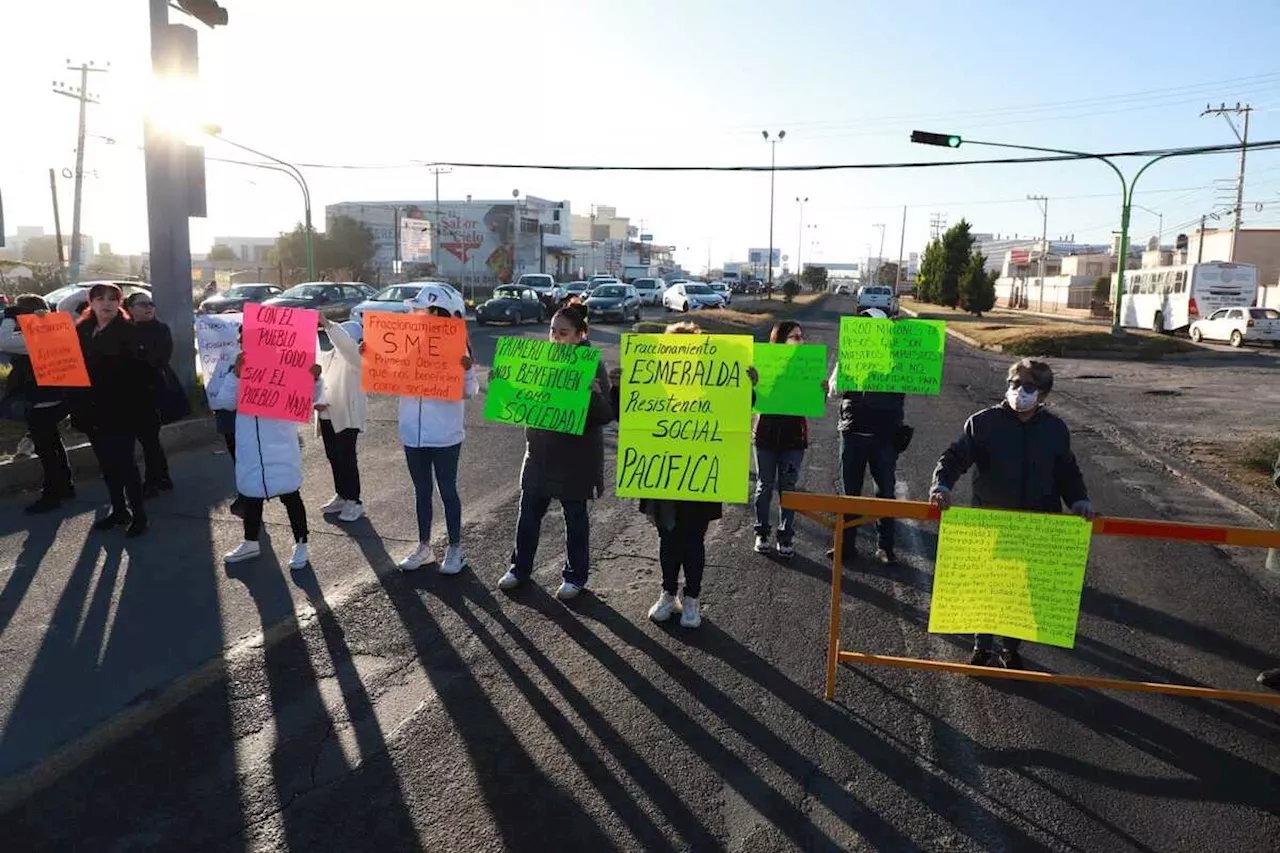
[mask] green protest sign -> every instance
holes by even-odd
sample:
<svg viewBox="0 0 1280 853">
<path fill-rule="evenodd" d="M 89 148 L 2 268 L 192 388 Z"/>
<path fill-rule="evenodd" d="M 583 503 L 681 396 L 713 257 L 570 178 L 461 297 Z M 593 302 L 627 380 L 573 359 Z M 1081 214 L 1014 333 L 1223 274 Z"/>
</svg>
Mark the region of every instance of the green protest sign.
<svg viewBox="0 0 1280 853">
<path fill-rule="evenodd" d="M 946 335 L 944 321 L 907 319 L 897 320 L 845 316 L 841 318 L 838 357 L 838 375 L 837 390 L 891 392 L 921 395 L 938 395 L 940 391 Z"/>
<path fill-rule="evenodd" d="M 825 413 L 825 396 L 822 385 L 827 376 L 827 346 L 807 344 L 756 343 L 754 349 L 754 366 L 758 374 L 755 410 L 762 414 L 795 415 L 810 417 L 822 417 Z"/>
<path fill-rule="evenodd" d="M 597 372 L 600 354 L 594 347 L 557 344 L 548 341 L 511 337 L 498 338 L 483 414 L 486 420 L 544 430 L 581 435 L 584 431 L 592 384 Z"/>
<path fill-rule="evenodd" d="M 989 633 L 1070 648 L 1074 646 L 1084 577 L 1092 531 L 1090 522 L 1073 515 L 1027 513 L 956 507 L 943 512 L 940 525 L 928 630 L 933 633 Z"/>
<path fill-rule="evenodd" d="M 622 337 L 616 492 L 619 497 L 652 498 L 738 503 L 747 503 L 751 433 L 751 381 L 747 373 L 753 357 L 753 340 L 745 335 L 629 334 Z"/>
</svg>

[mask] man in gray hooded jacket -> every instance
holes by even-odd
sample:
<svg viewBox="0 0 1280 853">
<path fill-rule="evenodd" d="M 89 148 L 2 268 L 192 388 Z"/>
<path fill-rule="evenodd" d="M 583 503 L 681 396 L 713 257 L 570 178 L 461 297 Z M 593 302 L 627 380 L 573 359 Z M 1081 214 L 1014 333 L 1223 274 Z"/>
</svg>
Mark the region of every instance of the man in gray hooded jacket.
<svg viewBox="0 0 1280 853">
<path fill-rule="evenodd" d="M 1090 519 L 1094 515 L 1080 468 L 1071 449 L 1069 427 L 1059 418 L 1042 407 L 1053 386 L 1053 372 L 1046 362 L 1024 358 L 1009 368 L 1005 400 L 1000 404 L 980 411 L 969 417 L 959 438 L 943 453 L 934 470 L 930 501 L 945 510 L 952 504 L 951 493 L 959 479 L 973 466 L 973 506 L 986 508 L 1059 513 L 1064 504 L 1074 513 Z M 1001 637 L 1000 663 L 1011 670 L 1024 668 L 1019 652 L 1020 639 Z M 987 666 L 994 662 L 993 636 L 977 634 L 971 664 Z"/>
</svg>

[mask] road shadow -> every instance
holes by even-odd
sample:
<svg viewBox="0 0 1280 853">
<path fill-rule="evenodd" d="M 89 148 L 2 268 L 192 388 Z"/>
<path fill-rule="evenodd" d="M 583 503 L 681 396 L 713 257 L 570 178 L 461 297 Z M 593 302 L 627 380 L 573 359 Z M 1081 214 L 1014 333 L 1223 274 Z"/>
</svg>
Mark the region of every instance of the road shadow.
<svg viewBox="0 0 1280 853">
<path fill-rule="evenodd" d="M 0 592 L 0 638 L 5 631 L 37 575 L 40 565 L 56 539 L 63 520 L 63 518 L 46 518 L 32 521 L 8 578 Z"/>
</svg>

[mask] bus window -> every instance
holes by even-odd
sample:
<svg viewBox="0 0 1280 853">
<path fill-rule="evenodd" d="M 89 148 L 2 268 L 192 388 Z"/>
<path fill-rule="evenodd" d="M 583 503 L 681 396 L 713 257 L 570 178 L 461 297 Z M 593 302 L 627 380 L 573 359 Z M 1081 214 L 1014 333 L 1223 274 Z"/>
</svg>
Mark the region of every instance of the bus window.
<svg viewBox="0 0 1280 853">
<path fill-rule="evenodd" d="M 1184 270 L 1180 270 L 1175 273 L 1175 293 L 1184 293 L 1186 289 L 1186 285 L 1185 281 L 1186 273 Z"/>
</svg>

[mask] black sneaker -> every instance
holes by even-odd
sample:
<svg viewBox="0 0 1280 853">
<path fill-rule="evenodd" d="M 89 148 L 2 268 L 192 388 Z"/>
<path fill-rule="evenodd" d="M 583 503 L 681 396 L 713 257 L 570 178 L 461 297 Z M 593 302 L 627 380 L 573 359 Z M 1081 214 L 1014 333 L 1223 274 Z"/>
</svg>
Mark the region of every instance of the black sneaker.
<svg viewBox="0 0 1280 853">
<path fill-rule="evenodd" d="M 1000 661 L 1003 667 L 1007 669 L 1022 670 L 1026 669 L 1018 650 L 1001 650 Z"/>
<path fill-rule="evenodd" d="M 59 508 L 62 503 L 62 498 L 52 494 L 42 494 L 38 499 L 24 508 L 24 513 L 32 515 L 39 514 L 43 514 Z"/>
<path fill-rule="evenodd" d="M 1273 689 L 1280 690 L 1280 668 L 1275 668 L 1260 673 L 1257 677 L 1257 682 L 1262 685 Z"/>
<path fill-rule="evenodd" d="M 134 513 L 126 531 L 126 538 L 135 538 L 145 533 L 148 528 L 148 521 L 146 515 L 142 513 Z"/>
<path fill-rule="evenodd" d="M 990 650 L 984 649 L 974 649 L 973 653 L 969 662 L 970 666 L 992 666 L 994 661 L 994 655 Z"/>
<path fill-rule="evenodd" d="M 112 511 L 109 515 L 97 521 L 92 525 L 92 529 L 96 531 L 100 531 L 109 530 L 121 526 L 129 525 L 132 521 L 132 517 L 130 513 L 126 511 Z"/>
</svg>

